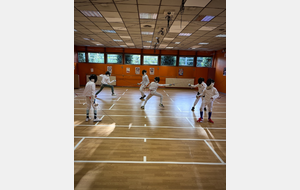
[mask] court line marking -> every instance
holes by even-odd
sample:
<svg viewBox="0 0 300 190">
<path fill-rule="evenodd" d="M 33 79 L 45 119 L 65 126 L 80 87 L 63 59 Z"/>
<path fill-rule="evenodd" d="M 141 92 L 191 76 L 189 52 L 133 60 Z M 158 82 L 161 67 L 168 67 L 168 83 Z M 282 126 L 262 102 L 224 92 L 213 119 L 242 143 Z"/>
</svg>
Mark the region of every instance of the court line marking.
<svg viewBox="0 0 300 190">
<path fill-rule="evenodd" d="M 160 161 L 145 161 L 147 162 L 141 161 L 92 161 L 78 160 L 74 160 L 75 163 L 129 163 L 140 164 L 138 163 L 147 164 L 179 164 L 196 165 L 226 165 L 226 163 L 217 163 L 201 162 L 176 162 Z"/>
<path fill-rule="evenodd" d="M 144 116 L 130 115 L 110 115 L 108 116 L 121 117 L 129 117 L 127 116 L 134 117 L 146 117 Z M 174 118 L 174 116 L 146 116 L 149 118 L 150 117 L 169 117 Z M 74 116 L 86 116 L 86 114 L 74 114 Z M 221 118 L 215 117 L 212 119 L 227 119 L 225 118 Z M 175 116 L 177 118 L 186 118 L 186 117 L 181 117 Z M 197 119 L 197 117 L 188 117 L 188 115 L 187 118 L 195 118 Z"/>
<path fill-rule="evenodd" d="M 171 98 L 169 99 L 173 102 L 174 102 Z"/>
<path fill-rule="evenodd" d="M 196 127 L 189 121 L 187 117 L 186 118 L 190 124 L 191 124 L 194 129 Z"/>
<path fill-rule="evenodd" d="M 146 138 L 144 138 L 144 142 L 146 142 Z"/>
<path fill-rule="evenodd" d="M 224 162 L 220 157 L 211 146 L 210 146 L 206 140 L 203 141 L 209 146 L 209 147 L 212 151 L 223 164 Z"/>
<path fill-rule="evenodd" d="M 81 142 L 86 138 L 84 136 L 76 145 L 74 148 L 74 150 L 78 147 Z"/>
<path fill-rule="evenodd" d="M 144 156 L 143 161 L 144 162 L 146 162 L 146 156 Z"/>
<path fill-rule="evenodd" d="M 193 127 L 180 127 L 164 126 L 144 126 L 146 125 L 142 126 L 133 126 L 129 124 L 130 129 L 131 127 L 134 128 L 143 128 L 147 127 L 152 128 L 174 128 L 172 129 L 179 128 L 183 128 L 188 129 L 186 128 L 191 128 Z M 129 127 L 126 125 L 112 125 L 114 126 L 110 125 L 97 125 L 97 127 L 115 127 L 113 128 L 118 127 L 127 127 L 125 128 Z M 226 130 L 226 128 L 219 128 L 203 127 L 199 126 L 201 127 L 194 127 L 194 128 L 209 129 L 219 129 Z M 80 126 L 78 127 L 83 126 L 94 126 L 96 125 L 82 124 L 77 124 L 79 125 L 74 125 L 75 127 Z"/>
<path fill-rule="evenodd" d="M 178 106 L 175 106 L 180 110 L 178 111 L 182 112 Z"/>
<path fill-rule="evenodd" d="M 126 93 L 124 92 L 122 95 L 124 95 Z"/>
<path fill-rule="evenodd" d="M 110 109 L 113 111 L 120 111 L 118 110 L 125 111 L 143 111 L 144 113 L 144 110 L 138 109 Z M 161 110 L 159 111 L 169 112 L 173 112 L 173 110 Z M 147 111 L 156 111 L 157 113 L 157 109 L 150 109 L 148 110 L 147 108 Z M 86 108 L 73 108 L 75 109 L 79 109 L 86 110 Z M 227 113 L 225 112 L 214 112 L 213 110 L 213 113 Z M 99 110 L 110 110 L 108 109 L 96 109 Z M 200 114 L 200 111 L 194 111 L 194 113 L 199 112 Z M 190 111 L 181 111 L 184 112 L 192 112 Z"/>
<path fill-rule="evenodd" d="M 111 108 L 116 104 L 114 104 L 108 109 L 111 110 Z"/>
<path fill-rule="evenodd" d="M 137 137 L 94 137 L 90 136 L 92 137 L 82 136 L 74 136 L 74 138 L 92 138 L 109 139 L 132 139 L 141 140 L 145 139 L 156 140 L 180 140 L 184 141 L 182 140 L 195 141 L 206 141 L 204 140 L 209 141 L 226 141 L 226 139 L 191 139 L 175 138 L 153 138 Z"/>
<path fill-rule="evenodd" d="M 121 97 L 119 97 L 117 101 L 119 101 Z"/>
</svg>

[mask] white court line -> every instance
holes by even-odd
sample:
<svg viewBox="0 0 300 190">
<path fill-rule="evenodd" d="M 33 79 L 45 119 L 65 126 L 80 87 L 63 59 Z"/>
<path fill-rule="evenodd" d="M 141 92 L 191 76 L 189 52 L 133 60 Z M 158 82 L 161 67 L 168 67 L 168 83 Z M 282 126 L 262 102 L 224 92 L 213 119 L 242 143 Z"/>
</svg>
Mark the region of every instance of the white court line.
<svg viewBox="0 0 300 190">
<path fill-rule="evenodd" d="M 146 156 L 144 156 L 143 161 L 144 162 L 146 162 Z"/>
<path fill-rule="evenodd" d="M 145 164 L 179 164 L 196 165 L 226 165 L 226 163 L 217 163 L 201 162 L 174 162 L 162 161 L 164 162 L 158 161 L 145 161 L 147 162 L 141 161 L 92 161 L 78 160 L 74 160 L 75 163 L 127 163 L 140 164 L 138 163 Z"/>
<path fill-rule="evenodd" d="M 215 151 L 207 142 L 205 139 L 204 141 L 209 147 L 212 151 L 223 164 L 224 162 Z"/>
<path fill-rule="evenodd" d="M 77 144 L 74 148 L 74 151 L 79 145 L 79 144 L 86 138 L 82 138 Z"/>
<path fill-rule="evenodd" d="M 124 92 L 122 95 L 124 95 L 126 93 Z"/>
<path fill-rule="evenodd" d="M 166 95 L 169 97 L 169 95 L 167 93 Z"/>
<path fill-rule="evenodd" d="M 191 139 L 175 138 L 148 138 L 148 137 L 145 139 L 160 140 L 179 140 L 183 141 L 181 140 L 194 141 L 206 141 L 204 140 L 209 141 L 226 141 L 226 139 Z M 94 136 L 89 137 L 85 136 L 86 137 L 80 136 L 74 136 L 74 138 L 92 138 L 109 139 L 131 139 L 142 140 L 146 138 L 144 137 L 92 137 Z"/>
<path fill-rule="evenodd" d="M 121 97 L 119 97 L 117 101 L 119 101 Z"/>
<path fill-rule="evenodd" d="M 181 112 L 180 108 L 177 106 L 176 106 L 180 111 Z"/>
<path fill-rule="evenodd" d="M 146 138 L 145 137 L 144 142 L 146 142 Z"/>
<path fill-rule="evenodd" d="M 194 129 L 196 127 L 189 121 L 187 117 L 186 118 L 190 124 L 191 124 Z"/>
<path fill-rule="evenodd" d="M 108 109 L 111 110 L 111 108 L 116 104 L 114 104 Z"/>
<path fill-rule="evenodd" d="M 140 128 L 138 127 L 146 128 L 144 127 L 154 128 L 170 128 L 177 129 L 175 128 L 181 129 L 179 128 L 184 128 L 186 129 L 191 127 L 180 127 L 164 126 L 144 126 L 146 125 L 142 126 L 134 126 L 130 125 L 130 129 L 131 127 Z M 113 128 L 118 127 L 126 127 L 126 128 L 129 126 L 125 125 L 104 125 L 100 124 L 102 125 L 97 125 L 97 127 L 115 127 Z M 205 127 L 195 127 L 193 128 L 209 129 L 217 129 L 226 130 L 226 128 L 221 128 Z M 85 124 L 81 125 L 83 124 L 77 124 L 79 125 L 74 125 L 75 127 L 80 126 L 78 127 L 83 126 L 96 126 L 94 125 Z"/>
<path fill-rule="evenodd" d="M 173 102 L 174 102 L 171 98 L 169 99 Z"/>
<path fill-rule="evenodd" d="M 128 91 L 128 89 L 125 90 Z"/>
<path fill-rule="evenodd" d="M 129 117 L 127 116 L 134 117 L 146 117 L 144 116 L 130 115 L 110 115 L 108 116 L 121 117 Z M 174 118 L 174 116 L 146 116 L 149 118 L 150 117 L 161 117 Z M 86 114 L 74 114 L 74 116 L 86 116 Z M 215 117 L 212 119 L 227 119 L 225 118 L 219 118 Z M 185 117 L 181 117 L 175 116 L 177 118 L 187 118 Z M 188 118 L 195 118 L 197 119 L 198 117 L 186 117 Z"/>
</svg>

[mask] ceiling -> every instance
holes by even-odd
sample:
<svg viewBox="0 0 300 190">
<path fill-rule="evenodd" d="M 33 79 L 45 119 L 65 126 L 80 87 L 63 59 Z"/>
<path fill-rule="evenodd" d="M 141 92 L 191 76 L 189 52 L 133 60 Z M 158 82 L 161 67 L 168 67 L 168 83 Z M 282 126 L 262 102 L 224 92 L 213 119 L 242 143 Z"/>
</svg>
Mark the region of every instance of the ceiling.
<svg viewBox="0 0 300 190">
<path fill-rule="evenodd" d="M 215 37 L 218 35 L 226 35 L 226 0 L 185 0 L 184 5 L 184 11 L 180 12 L 182 0 L 74 0 L 74 45 L 83 46 L 115 47 L 130 48 L 151 49 L 155 48 L 160 49 L 188 50 L 207 51 L 214 51 L 226 48 L 226 37 Z M 167 25 L 168 21 L 166 17 L 168 12 L 171 12 L 171 18 L 169 24 L 169 31 L 167 31 Z M 212 16 L 210 21 L 200 21 L 206 16 Z M 92 11 L 93 16 L 85 16 L 85 11 Z M 191 36 L 180 36 L 179 33 L 191 33 Z M 107 30 L 112 30 L 116 33 L 107 33 Z M 151 13 L 150 20 L 147 14 L 140 13 Z M 163 27 L 164 34 L 159 33 Z M 141 18 L 144 14 L 148 19 Z M 156 38 L 159 37 L 159 44 Z M 97 15 L 102 17 L 95 17 Z"/>
</svg>

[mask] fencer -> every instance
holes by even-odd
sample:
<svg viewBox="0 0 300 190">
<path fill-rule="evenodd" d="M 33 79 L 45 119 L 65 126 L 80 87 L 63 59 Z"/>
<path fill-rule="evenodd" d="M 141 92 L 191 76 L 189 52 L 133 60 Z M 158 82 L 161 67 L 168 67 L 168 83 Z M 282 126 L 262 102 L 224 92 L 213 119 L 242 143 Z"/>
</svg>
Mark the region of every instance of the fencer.
<svg viewBox="0 0 300 190">
<path fill-rule="evenodd" d="M 150 82 L 148 77 L 146 73 L 148 72 L 145 70 L 143 70 L 142 73 L 143 77 L 142 78 L 142 82 L 138 83 L 138 85 L 141 85 L 139 90 L 141 93 L 141 98 L 139 99 L 144 99 L 146 96 L 144 92 L 143 91 L 149 83 Z"/>
<path fill-rule="evenodd" d="M 189 84 L 190 87 L 194 88 L 198 87 L 198 90 L 195 101 L 194 102 L 193 106 L 191 110 L 194 111 L 195 107 L 199 101 L 201 99 L 203 103 L 203 93 L 207 86 L 205 82 L 204 83 L 204 78 L 199 78 L 198 80 L 198 84 L 194 85 Z"/>
</svg>

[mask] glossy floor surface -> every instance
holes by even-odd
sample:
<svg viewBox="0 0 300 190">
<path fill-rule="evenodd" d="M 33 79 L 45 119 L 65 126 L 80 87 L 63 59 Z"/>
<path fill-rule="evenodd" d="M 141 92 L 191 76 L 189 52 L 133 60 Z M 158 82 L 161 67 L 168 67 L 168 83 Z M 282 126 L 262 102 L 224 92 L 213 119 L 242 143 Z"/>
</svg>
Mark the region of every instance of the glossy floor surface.
<svg viewBox="0 0 300 190">
<path fill-rule="evenodd" d="M 118 189 L 124 190 L 129 189 L 135 190 L 148 189 L 154 190 L 189 189 L 222 190 L 226 189 L 226 98 L 225 94 L 220 93 L 220 97 L 214 103 L 212 116 L 213 124 L 207 121 L 208 112 L 204 112 L 204 121 L 200 123 L 196 122 L 200 115 L 201 100 L 196 106 L 195 111 L 191 111 L 197 91 L 192 89 L 159 88 L 158 92 L 163 95 L 163 108 L 159 106 L 159 97 L 153 96 L 146 104 L 145 109 L 141 109 L 142 100 L 138 99 L 142 96 L 137 88 L 115 87 L 116 96 L 111 96 L 110 88 L 105 88 L 97 97 L 98 108 L 97 113 L 98 118 L 102 118 L 102 122 L 85 121 L 86 115 L 86 101 L 82 94 L 84 87 L 75 90 L 74 103 L 74 186 L 75 190 Z M 90 117 L 93 118 L 93 110 L 90 110 Z M 149 91 L 144 91 L 148 95 Z"/>
</svg>

